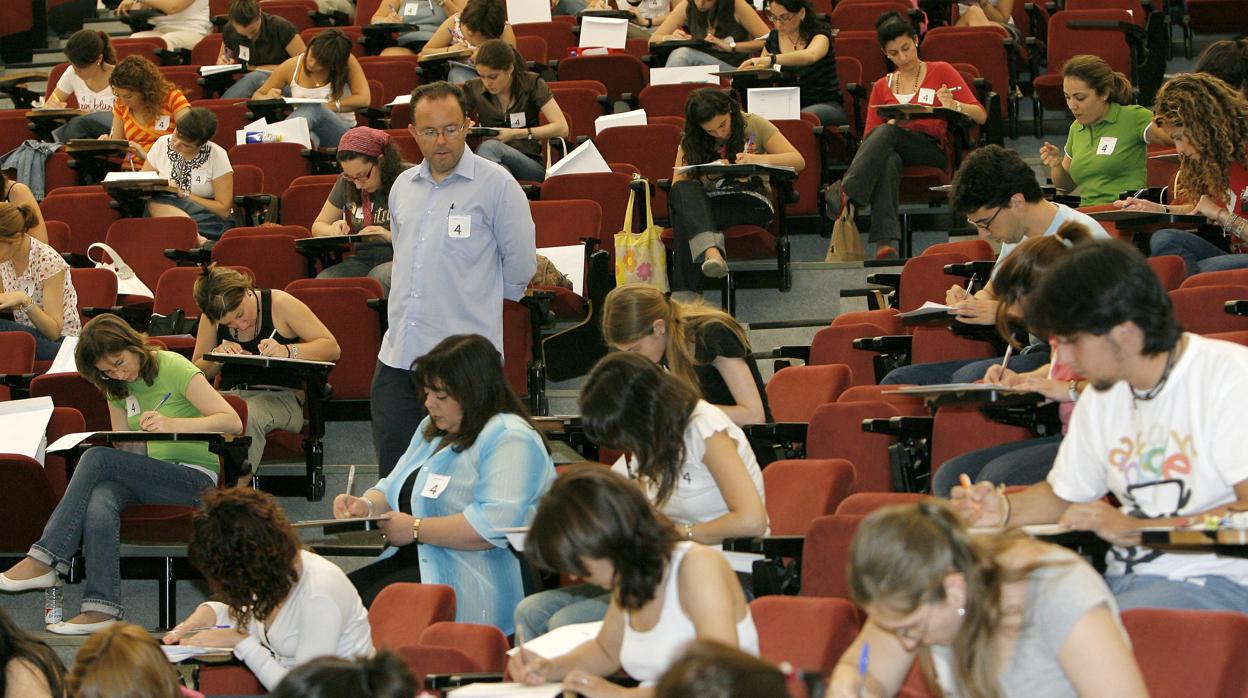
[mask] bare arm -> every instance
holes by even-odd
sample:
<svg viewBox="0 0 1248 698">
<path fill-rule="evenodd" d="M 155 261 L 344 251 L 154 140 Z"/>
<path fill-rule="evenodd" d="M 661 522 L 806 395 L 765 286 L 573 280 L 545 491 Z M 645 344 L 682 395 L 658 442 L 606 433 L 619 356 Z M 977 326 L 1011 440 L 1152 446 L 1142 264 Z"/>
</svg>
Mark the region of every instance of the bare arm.
<svg viewBox="0 0 1248 698">
<path fill-rule="evenodd" d="M 336 104 L 332 105 L 335 111 L 345 113 L 368 107 L 371 100 L 371 94 L 367 79 L 359 62 L 353 55 L 348 55 L 348 81 L 352 95 L 335 100 Z"/>
<path fill-rule="evenodd" d="M 720 543 L 726 538 L 764 535 L 768 526 L 768 517 L 765 506 L 746 467 L 737 452 L 735 443 L 727 433 L 721 431 L 706 439 L 706 449 L 702 460 L 710 472 L 728 507 L 728 512 L 710 521 L 696 523 L 691 530 L 693 539 L 707 544 Z"/>
<path fill-rule="evenodd" d="M 196 374 L 187 386 L 186 398 L 203 416 L 192 418 L 173 418 L 165 417 L 153 411 L 145 412 L 141 417 L 147 431 L 168 433 L 191 432 L 219 432 L 229 434 L 240 434 L 244 428 L 238 415 L 221 394 L 216 391 L 201 374 Z"/>
<path fill-rule="evenodd" d="M 191 6 L 195 0 L 143 0 L 143 6 L 164 12 L 166 14 L 173 14 L 181 11 Z"/>
<path fill-rule="evenodd" d="M 735 160 L 739 163 L 754 163 L 792 167 L 795 171 L 799 172 L 803 170 L 806 164 L 803 157 L 778 129 L 764 144 L 765 153 L 752 153 L 738 154 Z"/>
<path fill-rule="evenodd" d="M 29 207 L 32 211 L 37 223 L 26 232 L 31 236 L 46 244 L 48 240 L 46 224 L 37 200 L 32 191 L 25 183 L 16 182 L 10 187 L 9 203 L 16 205 Z"/>
<path fill-rule="evenodd" d="M 1130 647 L 1123 637 L 1108 606 L 1100 604 L 1083 615 L 1068 634 L 1059 651 L 1058 658 L 1064 672 L 1074 685 L 1080 697 L 1146 698 L 1149 694 L 1138 665 Z"/>
<path fill-rule="evenodd" d="M 61 338 L 64 315 L 64 282 L 66 272 L 63 271 L 53 276 L 49 277 L 42 282 L 42 305 L 32 305 L 28 311 L 27 315 L 36 328 L 47 338 L 54 341 Z"/>
<path fill-rule="evenodd" d="M 402 22 L 402 18 L 398 13 L 398 0 L 384 0 L 378 6 L 376 10 L 370 19 L 370 23 L 397 23 Z"/>
<path fill-rule="evenodd" d="M 741 358 L 717 356 L 712 363 L 725 382 L 736 404 L 717 406 L 738 425 L 759 424 L 766 421 L 763 401 L 746 360 Z"/>
<path fill-rule="evenodd" d="M 982 4 L 981 8 L 989 19 L 995 22 L 1004 23 L 1008 23 L 1012 15 L 1014 0 L 999 0 L 996 6 L 986 3 Z"/>
<path fill-rule="evenodd" d="M 213 180 L 213 198 L 208 198 L 188 193 L 189 200 L 202 206 L 221 218 L 229 218 L 232 212 L 233 194 L 233 173 L 229 172 Z"/>
<path fill-rule="evenodd" d="M 311 227 L 312 236 L 328 236 L 349 234 L 351 228 L 343 218 L 343 211 L 327 200 Z"/>
<path fill-rule="evenodd" d="M 33 663 L 23 657 L 12 657 L 4 667 L 6 685 L 5 696 L 20 696 L 24 698 L 51 698 L 51 690 L 46 678 Z"/>
<path fill-rule="evenodd" d="M 276 329 L 284 336 L 297 336 L 300 340 L 298 345 L 299 358 L 320 361 L 337 361 L 341 354 L 340 346 L 330 331 L 308 306 L 297 298 L 283 291 L 273 289 L 272 296 L 273 318 Z M 261 340 L 259 347 L 262 353 L 268 354 L 265 340 Z"/>
<path fill-rule="evenodd" d="M 906 649 L 896 635 L 885 631 L 876 625 L 868 618 L 854 643 L 843 653 L 833 671 L 829 683 L 828 698 L 859 698 L 863 696 L 891 696 L 896 694 L 902 685 L 915 658 L 915 653 Z M 869 665 L 864 687 L 858 664 L 861 656 L 863 643 L 869 644 Z"/>
<path fill-rule="evenodd" d="M 290 84 L 293 79 L 295 65 L 298 60 L 297 56 L 293 57 L 283 63 L 271 73 L 263 85 L 252 94 L 252 99 L 266 99 L 281 98 L 283 88 Z"/>
<path fill-rule="evenodd" d="M 454 15 L 452 14 L 440 25 L 428 42 L 427 42 L 418 55 L 422 57 L 451 50 L 451 39 L 450 28 L 453 24 L 454 20 Z M 456 49 L 463 47 L 457 45 Z"/>
<path fill-rule="evenodd" d="M 676 7 L 665 17 L 663 21 L 650 37 L 649 42 L 652 44 L 675 38 L 673 34 L 679 30 L 679 28 L 685 24 L 687 17 L 687 9 L 686 5 L 682 3 Z"/>
</svg>

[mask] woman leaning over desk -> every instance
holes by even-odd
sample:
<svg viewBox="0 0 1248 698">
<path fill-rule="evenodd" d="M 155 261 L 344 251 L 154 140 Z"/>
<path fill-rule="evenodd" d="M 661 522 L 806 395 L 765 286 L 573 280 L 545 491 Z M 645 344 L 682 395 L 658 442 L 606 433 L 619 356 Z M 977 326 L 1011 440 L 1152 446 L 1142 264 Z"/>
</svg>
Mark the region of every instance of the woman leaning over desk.
<svg viewBox="0 0 1248 698">
<path fill-rule="evenodd" d="M 332 505 L 335 518 L 385 516 L 379 528 L 390 546 L 378 561 L 349 575 L 368 605 L 391 582 L 445 583 L 456 589 L 456 621 L 495 625 L 508 634 L 512 633 L 514 609 L 524 595 L 520 563 L 500 529 L 527 525 L 539 498 L 554 479 L 554 467 L 541 437 L 529 422 L 527 411 L 507 385 L 499 352 L 481 335 L 453 335 L 414 362 L 411 379 L 424 390 L 428 412 L 393 472 L 359 497 L 339 494 Z"/>
<path fill-rule="evenodd" d="M 54 359 L 65 336 L 78 336 L 81 321 L 78 312 L 78 300 L 68 265 L 53 248 L 37 239 L 32 232 L 37 220 L 33 206 L 0 203 L 0 311 L 12 312 L 13 320 L 0 319 L 0 331 L 18 331 L 32 334 L 36 343 L 36 360 Z"/>
<path fill-rule="evenodd" d="M 741 70 L 765 68 L 787 69 L 800 80 L 800 97 L 801 111 L 814 114 L 824 126 L 849 124 L 839 87 L 831 29 L 827 22 L 819 19 L 810 0 L 771 0 L 766 7 L 766 15 L 774 28 L 767 36 L 762 56 L 745 60 L 740 66 Z"/>
<path fill-rule="evenodd" d="M 204 358 L 207 352 L 335 362 L 341 353 L 337 340 L 319 318 L 301 301 L 285 291 L 256 288 L 250 278 L 237 270 L 213 265 L 204 269 L 194 285 L 193 294 L 201 312 L 193 356 L 194 363 L 210 380 L 221 374 L 219 389 L 242 397 L 248 405 L 247 434 L 252 439 L 247 456 L 254 469 L 259 468 L 268 432 L 275 430 L 301 431 L 304 421 L 304 385 L 302 380 L 267 369 L 215 362 Z"/>
<path fill-rule="evenodd" d="M 196 506 L 205 491 L 217 485 L 220 467 L 218 457 L 209 451 L 206 441 L 156 441 L 148 443 L 119 444 L 120 448 L 92 447 L 83 454 L 39 541 L 33 545 L 25 558 L 0 576 L 0 591 L 16 592 L 60 585 L 59 573 L 68 573 L 71 558 L 81 547 L 85 553 L 86 584 L 80 614 L 67 621 L 46 627 L 51 633 L 86 636 L 122 618 L 118 545 L 121 510 L 132 504 Z M 106 313 L 90 320 L 81 332 L 75 356 L 78 372 L 106 396 L 113 430 L 164 433 L 195 432 L 242 433 L 241 418 L 192 363 L 174 352 L 159 350 L 117 316 Z"/>
</svg>

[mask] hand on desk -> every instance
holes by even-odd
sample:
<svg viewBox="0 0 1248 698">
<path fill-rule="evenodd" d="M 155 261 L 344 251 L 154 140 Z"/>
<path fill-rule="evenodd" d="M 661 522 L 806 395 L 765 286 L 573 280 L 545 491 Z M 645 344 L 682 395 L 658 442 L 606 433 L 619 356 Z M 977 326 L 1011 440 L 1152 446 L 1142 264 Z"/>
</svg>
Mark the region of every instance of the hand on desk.
<svg viewBox="0 0 1248 698">
<path fill-rule="evenodd" d="M 180 644 L 184 641 L 186 645 L 205 647 L 224 648 L 231 649 L 248 636 L 232 628 L 227 629 L 218 629 L 206 630 L 191 634 L 174 642 Z M 166 644 L 170 644 L 166 639 Z"/>
<path fill-rule="evenodd" d="M 390 230 L 382 226 L 374 225 L 363 227 L 357 234 L 360 235 L 371 235 L 376 236 L 388 243 L 392 243 L 392 234 Z"/>
<path fill-rule="evenodd" d="M 765 55 L 748 59 L 740 64 L 737 69 L 740 70 L 765 69 L 771 67 L 774 59 L 769 55 Z"/>
<path fill-rule="evenodd" d="M 730 52 L 734 51 L 727 39 L 720 38 L 712 34 L 707 34 L 704 38 L 705 41 L 712 46 L 717 48 L 722 51 L 726 52 Z"/>
<path fill-rule="evenodd" d="M 140 414 L 139 425 L 140 430 L 147 432 L 160 433 L 172 433 L 175 431 L 174 426 L 174 418 L 167 417 L 155 411 L 148 411 Z"/>
<path fill-rule="evenodd" d="M 603 678 L 589 674 L 581 670 L 577 669 L 569 672 L 562 682 L 562 687 L 567 691 L 573 692 L 585 698 L 609 698 L 613 696 L 624 696 L 629 694 L 628 690 Z"/>
<path fill-rule="evenodd" d="M 66 103 L 56 99 L 54 95 L 50 95 L 43 101 L 43 108 L 50 109 L 63 109 L 67 107 Z"/>
<path fill-rule="evenodd" d="M 1070 504 L 1059 519 L 1059 523 L 1073 530 L 1090 530 L 1103 539 L 1116 545 L 1134 545 L 1140 543 L 1140 535 L 1136 527 L 1138 520 L 1124 514 L 1118 509 L 1108 504 L 1102 498 L 1092 502 Z"/>
<path fill-rule="evenodd" d="M 251 354 L 239 344 L 228 340 L 223 340 L 217 347 L 213 349 L 213 353 L 249 355 Z"/>
<path fill-rule="evenodd" d="M 414 517 L 408 514 L 392 511 L 384 515 L 382 521 L 378 522 L 377 526 L 381 530 L 383 538 L 390 544 L 396 546 L 403 546 L 411 544 L 414 540 L 414 533 L 413 529 Z"/>
<path fill-rule="evenodd" d="M 693 39 L 691 35 L 682 29 L 677 28 L 665 40 L 688 40 Z"/>
<path fill-rule="evenodd" d="M 953 285 L 946 293 L 945 304 L 952 306 L 971 297 L 963 287 L 959 285 Z"/>
<path fill-rule="evenodd" d="M 1113 206 L 1119 209 L 1133 211 L 1164 212 L 1166 207 L 1161 204 L 1134 197 L 1129 197 L 1122 200 L 1117 200 L 1113 202 Z"/>
<path fill-rule="evenodd" d="M 509 658 L 507 666 L 507 674 L 513 681 L 530 685 L 538 685 L 547 683 L 558 678 L 555 674 L 555 666 L 552 661 L 528 651 L 524 651 L 522 648 Z"/>
<path fill-rule="evenodd" d="M 274 87 L 260 94 L 256 99 L 282 99 L 284 98 L 281 87 Z"/>
<path fill-rule="evenodd" d="M 956 309 L 954 314 L 958 320 L 967 324 L 986 325 L 991 325 L 996 322 L 998 301 L 983 299 L 968 297 L 954 305 Z"/>
<path fill-rule="evenodd" d="M 287 345 L 281 343 L 274 339 L 268 338 L 264 338 L 258 344 L 259 355 L 268 357 L 289 358 L 291 353 Z"/>
</svg>

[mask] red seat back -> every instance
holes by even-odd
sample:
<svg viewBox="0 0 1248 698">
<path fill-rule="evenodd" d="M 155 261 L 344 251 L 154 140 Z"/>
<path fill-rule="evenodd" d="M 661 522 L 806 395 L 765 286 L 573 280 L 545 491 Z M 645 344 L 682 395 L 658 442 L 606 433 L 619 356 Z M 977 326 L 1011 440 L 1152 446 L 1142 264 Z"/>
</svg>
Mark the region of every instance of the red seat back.
<svg viewBox="0 0 1248 698">
<path fill-rule="evenodd" d="M 561 61 L 569 56 L 569 49 L 577 45 L 577 36 L 572 33 L 571 26 L 561 21 L 553 21 L 549 22 L 523 23 L 511 25 L 517 38 L 524 36 L 540 37 L 545 43 L 548 55 L 551 60 Z"/>
<path fill-rule="evenodd" d="M 192 218 L 178 217 L 120 219 L 110 226 L 104 241 L 117 252 L 139 279 L 151 289 L 156 287 L 161 274 L 174 266 L 174 262 L 163 254 L 164 249 L 190 250 L 198 247 L 198 226 Z"/>
<path fill-rule="evenodd" d="M 875 324 L 859 323 L 835 324 L 818 331 L 812 341 L 809 364 L 814 365 L 837 364 L 844 365 L 850 369 L 851 385 L 867 385 L 875 383 L 874 353 L 853 348 L 852 341 L 859 338 L 880 336 L 890 334 L 885 329 Z"/>
<path fill-rule="evenodd" d="M 398 654 L 404 659 L 417 682 L 419 687 L 423 688 L 426 675 L 434 675 L 484 672 L 483 668 L 472 658 L 459 649 L 450 647 L 415 645 L 410 645 L 397 648 Z"/>
<path fill-rule="evenodd" d="M 257 287 L 283 289 L 291 282 L 308 276 L 307 260 L 295 250 L 294 237 L 280 234 L 259 234 L 255 235 L 233 235 L 223 236 L 212 249 L 212 261 L 227 266 L 245 266 L 254 265 Z M 256 264 L 260 260 L 264 260 L 264 264 Z"/>
<path fill-rule="evenodd" d="M 95 387 L 78 373 L 58 373 L 37 376 L 31 381 L 30 390 L 32 397 L 51 397 L 56 406 L 74 408 L 82 415 L 86 429 L 92 431 L 110 431 L 112 427 L 107 401 Z"/>
<path fill-rule="evenodd" d="M 557 70 L 559 80 L 572 80 L 589 79 L 601 81 L 607 88 L 610 99 L 618 101 L 626 94 L 638 95 L 649 84 L 649 69 L 636 56 L 625 53 L 603 55 L 579 56 L 561 59 Z"/>
<path fill-rule="evenodd" d="M 1186 282 L 1186 265 L 1182 257 L 1175 255 L 1165 255 L 1161 256 L 1148 257 L 1146 260 L 1157 276 L 1164 290 L 1168 292 L 1179 288 L 1189 286 Z M 1234 277 L 1221 277 L 1227 280 L 1220 283 L 1248 285 L 1248 270 L 1243 270 L 1244 274 Z M 1210 285 L 1216 285 L 1220 282 L 1214 281 Z M 1203 282 L 1196 282 L 1191 285 L 1199 285 Z M 1226 272 L 1215 272 L 1221 274 Z M 1228 280 L 1232 278 L 1236 280 Z"/>
<path fill-rule="evenodd" d="M 589 199 L 597 202 L 601 210 L 600 239 L 602 248 L 614 255 L 614 234 L 623 230 L 630 194 L 631 175 L 620 172 L 559 175 L 545 179 L 540 188 L 542 202 L 575 199 Z M 634 221 L 635 230 L 645 223 Z"/>
<path fill-rule="evenodd" d="M 667 115 L 685 117 L 685 105 L 689 95 L 695 90 L 705 88 L 709 84 L 699 83 L 678 83 L 674 84 L 649 85 L 640 91 L 639 104 L 648 116 Z"/>
<path fill-rule="evenodd" d="M 117 292 L 118 280 L 116 274 L 107 269 L 87 268 L 70 269 L 71 279 L 78 298 L 79 309 L 92 307 L 105 308 L 113 306 L 117 303 Z M 86 322 L 85 317 L 82 322 Z"/>
<path fill-rule="evenodd" d="M 236 133 L 248 124 L 246 101 L 237 99 L 201 99 L 193 102 L 193 107 L 202 107 L 210 110 L 217 118 L 218 122 L 217 129 L 211 140 L 215 143 L 228 151 L 236 145 Z M 231 162 L 236 171 L 240 165 L 254 165 L 263 168 L 263 163 L 238 160 L 231 157 Z M 254 193 L 241 191 L 236 187 L 236 193 Z"/>
<path fill-rule="evenodd" d="M 321 183 L 308 185 L 292 185 L 281 196 L 280 221 L 285 225 L 296 225 L 310 230 L 317 217 L 325 204 L 329 195 L 335 184 L 331 183 Z"/>
<path fill-rule="evenodd" d="M 1248 286 L 1248 269 L 1230 269 L 1217 271 L 1199 273 L 1182 279 L 1181 284 L 1177 287 L 1184 289 L 1205 286 Z M 1168 259 L 1172 256 L 1165 256 L 1161 257 L 1151 257 L 1147 259 L 1152 266 L 1152 260 L 1159 259 Z M 1166 288 L 1168 292 L 1174 288 Z"/>
<path fill-rule="evenodd" d="M 805 166 L 793 184 L 799 200 L 787 206 L 787 216 L 815 216 L 819 215 L 820 187 L 823 165 L 820 141 L 814 131 L 815 124 L 803 119 L 796 120 L 773 120 L 772 122 L 790 143 L 803 157 Z"/>
<path fill-rule="evenodd" d="M 750 603 L 750 610 L 759 636 L 760 656 L 776 665 L 785 662 L 797 669 L 823 674 L 829 673 L 835 666 L 840 657 L 852 644 L 860 630 L 861 622 L 859 613 L 852 603 L 842 598 L 811 598 L 772 595 L 757 598 Z"/>
<path fill-rule="evenodd" d="M 926 254 L 908 259 L 903 268 L 899 293 L 898 309 L 903 313 L 916 309 L 928 301 L 943 303 L 946 297 L 946 291 L 958 281 L 944 272 L 945 265 L 971 261 L 965 255 L 955 254 Z"/>
<path fill-rule="evenodd" d="M 517 35 L 516 40 L 516 49 L 527 63 L 530 62 L 536 63 L 539 67 L 547 64 L 549 60 L 549 54 L 545 39 L 539 36 L 531 35 L 521 36 Z"/>
<path fill-rule="evenodd" d="M 165 41 L 158 37 L 146 37 L 142 38 L 116 38 L 111 41 L 119 61 L 131 55 L 139 55 L 159 66 L 161 62 L 156 51 L 166 49 Z"/>
<path fill-rule="evenodd" d="M 806 459 L 802 460 L 780 460 L 772 462 L 763 471 L 764 487 L 772 535 L 802 535 L 813 519 L 834 513 L 838 505 L 853 492 L 855 475 L 853 465 L 844 459 Z"/>
<path fill-rule="evenodd" d="M 536 230 L 536 239 L 538 248 L 581 244 L 581 239 L 586 237 L 599 238 L 602 222 L 602 209 L 596 201 L 585 199 L 567 199 L 565 200 L 546 200 L 530 201 L 530 210 Z"/>
<path fill-rule="evenodd" d="M 86 255 L 90 243 L 103 242 L 110 225 L 119 219 L 119 214 L 110 205 L 113 199 L 101 190 L 99 191 L 48 196 L 40 205 L 45 220 L 58 220 L 68 224 L 70 231 L 70 238 L 68 248 L 60 251 Z"/>
<path fill-rule="evenodd" d="M 807 458 L 835 458 L 847 460 L 853 464 L 855 472 L 855 492 L 891 492 L 893 487 L 888 449 L 896 440 L 890 435 L 862 432 L 862 422 L 866 419 L 886 419 L 901 415 L 894 406 L 880 401 L 848 403 L 841 402 L 822 405 L 813 413 L 808 431 Z"/>
<path fill-rule="evenodd" d="M 951 405 L 943 407 L 936 412 L 933 427 L 931 454 L 931 473 L 933 478 L 941 465 L 959 455 L 1002 444 L 1029 439 L 1034 436 L 1028 428 L 1005 424 L 989 419 L 980 412 L 978 404 L 964 405 Z"/>
<path fill-rule="evenodd" d="M 1217 285 L 1215 286 L 1193 286 L 1172 291 L 1168 294 L 1172 303 L 1175 317 L 1185 331 L 1203 334 L 1244 330 L 1248 329 L 1248 318 L 1225 313 L 1224 306 L 1227 301 L 1248 299 L 1248 286 L 1236 285 Z"/>
<path fill-rule="evenodd" d="M 313 28 L 313 21 L 308 12 L 318 10 L 316 4 L 310 0 L 303 1 L 299 0 L 261 0 L 260 5 L 262 12 L 282 17 L 290 22 L 300 31 Z"/>
<path fill-rule="evenodd" d="M 846 56 L 855 58 L 861 66 L 861 85 L 869 92 L 876 81 L 889 72 L 887 60 L 880 48 L 873 28 L 869 31 L 858 31 L 840 30 L 833 41 L 837 57 Z"/>
<path fill-rule="evenodd" d="M 1138 608 L 1122 611 L 1121 619 L 1130 638 L 1133 651 L 1150 693 L 1157 696 L 1241 696 L 1248 685 L 1248 663 L 1243 661 L 1241 649 L 1248 641 L 1248 617 L 1240 613 L 1152 608 Z"/>
<path fill-rule="evenodd" d="M 645 125 L 615 127 L 602 132 L 594 138 L 595 145 L 607 162 L 629 163 L 637 167 L 643 177 L 652 182 L 670 178 L 682 133 L 680 128 L 670 124 L 653 123 Z M 653 209 L 656 218 L 667 219 L 666 191 L 657 190 L 653 198 Z M 637 146 L 642 143 L 647 145 L 643 148 Z"/>
<path fill-rule="evenodd" d="M 592 138 L 595 134 L 595 120 L 603 114 L 603 106 L 598 100 L 599 92 L 587 87 L 556 88 L 560 81 L 550 83 L 554 99 L 569 119 L 569 139 L 576 139 L 583 136 Z"/>
<path fill-rule="evenodd" d="M 480 624 L 451 622 L 437 622 L 426 628 L 420 635 L 419 645 L 447 647 L 458 649 L 488 672 L 502 672 L 505 668 L 507 659 L 506 655 L 509 645 L 506 637 L 496 626 Z"/>
<path fill-rule="evenodd" d="M 524 397 L 528 396 L 528 368 L 533 359 L 532 328 L 532 313 L 529 308 L 515 301 L 505 299 L 503 305 L 503 348 L 504 370 L 508 385 L 517 396 Z"/>
<path fill-rule="evenodd" d="M 340 345 L 341 355 L 327 379 L 334 389 L 334 399 L 369 400 L 375 357 L 380 349 L 381 331 L 377 312 L 367 306 L 369 301 L 383 297 L 381 286 L 375 279 L 365 277 L 361 279 L 308 279 L 291 283 L 286 290 L 307 305 L 325 324 Z"/>
<path fill-rule="evenodd" d="M 774 374 L 766 386 L 767 399 L 775 422 L 809 422 L 816 409 L 823 404 L 834 402 L 852 382 L 851 369 L 843 364 L 826 364 L 787 367 Z"/>
<path fill-rule="evenodd" d="M 388 647 L 392 649 L 418 643 L 424 630 L 435 623 L 453 620 L 456 610 L 456 599 L 454 589 L 448 585 L 404 583 L 389 584 L 377 595 L 369 609 L 369 620 L 373 643 L 377 648 Z"/>
<path fill-rule="evenodd" d="M 15 331 L 0 332 L 0 374 L 27 374 L 34 372 L 36 339 L 27 332 Z"/>
<path fill-rule="evenodd" d="M 265 170 L 265 192 L 279 197 L 287 188 L 295 177 L 311 174 L 310 161 L 301 155 L 303 148 L 302 144 L 290 142 L 276 142 L 272 143 L 250 143 L 229 147 L 228 152 L 231 164 L 253 164 Z"/>
<path fill-rule="evenodd" d="M 844 515 L 855 516 L 865 516 L 883 507 L 911 504 L 929 499 L 929 495 L 917 493 L 887 492 L 858 492 L 846 498 L 838 507 L 836 514 L 840 516 Z"/>
<path fill-rule="evenodd" d="M 847 576 L 850 546 L 854 535 L 863 516 L 833 515 L 816 518 L 806 531 L 801 564 L 801 581 L 800 595 L 804 597 L 833 597 L 846 599 L 850 597 Z"/>
</svg>

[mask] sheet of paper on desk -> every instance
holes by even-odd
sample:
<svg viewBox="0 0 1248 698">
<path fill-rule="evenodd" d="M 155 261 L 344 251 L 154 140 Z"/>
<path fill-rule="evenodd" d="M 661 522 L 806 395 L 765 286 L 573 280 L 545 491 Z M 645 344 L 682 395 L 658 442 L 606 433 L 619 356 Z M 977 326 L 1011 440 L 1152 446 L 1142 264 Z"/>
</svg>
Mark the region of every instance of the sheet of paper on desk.
<svg viewBox="0 0 1248 698">
<path fill-rule="evenodd" d="M 252 123 L 236 132 L 236 144 L 240 145 L 247 142 L 247 133 L 253 133 L 270 134 L 273 141 L 298 143 L 307 148 L 311 148 L 310 133 L 307 120 L 303 117 L 293 117 L 271 124 L 262 119 Z"/>
<path fill-rule="evenodd" d="M 43 397 L 0 402 L 0 453 L 9 453 L 22 455 L 43 463 L 46 441 L 46 429 L 53 412 L 54 407 L 51 397 Z"/>
<path fill-rule="evenodd" d="M 327 525 L 342 524 L 360 524 L 373 523 L 385 520 L 384 517 L 377 516 L 375 517 L 358 517 L 339 519 L 316 519 L 292 522 L 291 526 L 296 528 L 315 527 L 322 527 Z"/>
<path fill-rule="evenodd" d="M 921 306 L 911 311 L 898 314 L 902 318 L 932 314 L 937 313 L 948 313 L 956 309 L 947 305 L 936 303 L 931 301 L 927 301 Z"/>
<path fill-rule="evenodd" d="M 523 552 L 526 539 L 530 527 L 510 527 L 496 529 L 500 532 L 504 533 L 509 543 L 516 551 Z"/>
<path fill-rule="evenodd" d="M 1072 530 L 1060 524 L 1052 523 L 1054 524 L 1031 524 L 1020 526 L 1021 530 L 1033 536 L 1056 536 L 1072 532 Z M 994 527 L 973 527 L 968 530 L 975 535 L 989 535 L 999 533 L 1001 529 Z"/>
<path fill-rule="evenodd" d="M 790 87 L 758 88 L 747 88 L 747 112 L 761 116 L 769 120 L 795 120 L 800 119 L 800 87 Z"/>
<path fill-rule="evenodd" d="M 199 67 L 201 76 L 206 76 L 227 73 L 242 70 L 243 66 L 240 64 L 228 64 L 224 65 L 207 65 Z"/>
<path fill-rule="evenodd" d="M 592 140 L 588 140 L 573 150 L 548 169 L 547 177 L 558 175 L 588 173 L 606 173 L 612 171 Z"/>
<path fill-rule="evenodd" d="M 594 17 L 583 17 L 581 25 L 581 29 L 578 46 L 582 48 L 591 47 L 599 47 L 613 49 L 624 49 L 627 42 L 628 20 L 620 18 Z"/>
<path fill-rule="evenodd" d="M 327 104 L 330 100 L 323 98 L 288 97 L 282 97 L 286 103 L 295 105 L 318 104 Z"/>
<path fill-rule="evenodd" d="M 76 348 L 79 338 L 75 336 L 67 336 L 62 339 L 61 344 L 51 366 L 47 372 L 48 374 L 65 373 L 77 373 L 77 368 L 75 358 L 75 354 Z"/>
<path fill-rule="evenodd" d="M 561 685 L 557 683 L 551 683 L 534 686 L 530 686 L 518 683 L 504 682 L 502 683 L 475 683 L 448 691 L 446 695 L 450 698 L 559 698 L 564 693 Z"/>
<path fill-rule="evenodd" d="M 1020 392 L 1015 388 L 1001 384 L 981 383 L 952 383 L 950 384 L 918 385 L 900 388 L 893 390 L 884 391 L 885 393 L 914 394 L 930 394 L 952 392 Z"/>
<path fill-rule="evenodd" d="M 676 173 L 694 172 L 702 168 L 709 168 L 729 166 L 727 163 L 721 161 L 696 165 L 686 165 L 673 168 Z M 774 170 L 784 172 L 796 172 L 794 167 L 783 165 L 776 165 L 760 163 L 750 163 L 748 166 Z"/>
<path fill-rule="evenodd" d="M 719 71 L 719 66 L 691 66 L 652 68 L 650 72 L 650 85 L 696 83 L 704 83 L 718 85 L 721 80 L 713 73 Z"/>
<path fill-rule="evenodd" d="M 195 657 L 211 655 L 220 656 L 228 656 L 232 653 L 230 649 L 218 647 L 207 647 L 184 645 L 168 645 L 162 644 L 161 648 L 170 663 L 176 664 Z"/>
<path fill-rule="evenodd" d="M 546 659 L 552 659 L 563 655 L 575 649 L 586 642 L 593 640 L 598 634 L 603 624 L 602 620 L 561 626 L 541 636 L 525 641 L 523 645 L 526 655 L 533 654 Z M 518 651 L 514 648 L 506 653 L 512 656 Z"/>
<path fill-rule="evenodd" d="M 131 181 L 163 183 L 168 183 L 168 179 L 160 176 L 156 171 L 139 171 L 135 172 L 117 171 L 107 173 L 103 181 L 106 182 Z"/>
<path fill-rule="evenodd" d="M 566 246 L 549 247 L 537 249 L 537 253 L 544 256 L 552 262 L 557 270 L 567 276 L 572 283 L 572 291 L 578 295 L 584 295 L 583 283 L 584 279 L 585 255 L 585 245 L 564 245 Z M 590 232 L 586 230 L 586 236 L 593 236 Z"/>
<path fill-rule="evenodd" d="M 552 22 L 550 3 L 546 0 L 507 0 L 506 5 L 508 23 L 514 24 L 542 22 Z"/>
<path fill-rule="evenodd" d="M 596 118 L 594 123 L 595 127 L 595 135 L 599 135 L 605 130 L 614 127 L 632 125 L 645 125 L 648 123 L 646 113 L 643 108 L 631 111 L 615 114 L 604 115 Z"/>
<path fill-rule="evenodd" d="M 766 560 L 765 556 L 760 554 L 721 550 L 720 552 L 735 572 L 749 574 L 753 572 L 753 564 L 755 561 Z"/>
<path fill-rule="evenodd" d="M 261 356 L 246 354 L 228 354 L 213 352 L 207 352 L 202 356 L 206 359 L 213 360 L 217 359 L 236 360 L 268 361 L 298 365 L 315 365 L 334 366 L 334 362 L 317 361 L 302 359 L 294 359 L 283 357 L 277 357 Z"/>
<path fill-rule="evenodd" d="M 98 434 L 143 433 L 148 433 L 141 431 L 89 431 L 87 432 L 77 432 L 64 435 L 55 441 L 47 447 L 47 452 L 53 452 L 71 449 L 90 438 Z"/>
<path fill-rule="evenodd" d="M 385 106 L 394 106 L 404 104 L 410 104 L 411 98 L 411 93 L 397 95 L 394 100 L 393 100 Z"/>
</svg>

